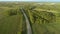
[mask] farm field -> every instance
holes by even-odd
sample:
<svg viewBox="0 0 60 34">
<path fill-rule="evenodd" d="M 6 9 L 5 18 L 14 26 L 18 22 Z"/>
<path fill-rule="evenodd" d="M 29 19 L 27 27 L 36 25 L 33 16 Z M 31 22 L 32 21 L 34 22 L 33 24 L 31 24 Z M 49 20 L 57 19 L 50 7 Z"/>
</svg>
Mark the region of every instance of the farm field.
<svg viewBox="0 0 60 34">
<path fill-rule="evenodd" d="M 43 2 L 0 2 L 0 34 L 27 34 L 27 33 L 29 34 L 29 32 L 30 32 L 30 34 L 60 34 L 60 3 L 43 3 Z M 26 22 L 28 22 L 27 24 Z M 31 32 L 30 31 L 31 31 Z"/>
</svg>

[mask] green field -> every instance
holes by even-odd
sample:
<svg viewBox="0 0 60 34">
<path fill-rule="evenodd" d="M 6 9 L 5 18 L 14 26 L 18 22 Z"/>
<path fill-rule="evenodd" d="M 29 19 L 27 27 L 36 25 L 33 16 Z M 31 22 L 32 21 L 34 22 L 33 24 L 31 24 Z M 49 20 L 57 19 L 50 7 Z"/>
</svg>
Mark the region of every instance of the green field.
<svg viewBox="0 0 60 34">
<path fill-rule="evenodd" d="M 24 8 L 26 14 L 30 22 L 30 23 L 32 30 L 33 34 L 60 34 L 60 3 L 46 3 L 32 2 L 0 2 L 0 34 L 27 34 L 26 22 L 24 16 L 21 11 L 21 10 L 19 9 Z"/>
</svg>

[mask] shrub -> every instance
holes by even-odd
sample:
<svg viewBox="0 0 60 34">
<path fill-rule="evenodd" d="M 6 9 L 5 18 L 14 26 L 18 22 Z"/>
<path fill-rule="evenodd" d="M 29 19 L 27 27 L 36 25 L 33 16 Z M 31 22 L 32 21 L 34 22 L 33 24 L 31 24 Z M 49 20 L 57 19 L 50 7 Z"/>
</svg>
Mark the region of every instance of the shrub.
<svg viewBox="0 0 60 34">
<path fill-rule="evenodd" d="M 9 16 L 17 15 L 17 10 L 15 10 L 11 9 L 10 11 L 9 9 Z"/>
</svg>

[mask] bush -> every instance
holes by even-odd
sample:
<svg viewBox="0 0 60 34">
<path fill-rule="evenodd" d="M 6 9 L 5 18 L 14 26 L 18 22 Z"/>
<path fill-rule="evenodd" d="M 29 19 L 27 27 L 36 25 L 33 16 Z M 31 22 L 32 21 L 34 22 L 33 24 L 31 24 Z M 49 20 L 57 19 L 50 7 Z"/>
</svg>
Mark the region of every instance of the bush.
<svg viewBox="0 0 60 34">
<path fill-rule="evenodd" d="M 10 11 L 9 9 L 9 16 L 17 15 L 17 10 L 15 10 L 11 9 Z"/>
</svg>

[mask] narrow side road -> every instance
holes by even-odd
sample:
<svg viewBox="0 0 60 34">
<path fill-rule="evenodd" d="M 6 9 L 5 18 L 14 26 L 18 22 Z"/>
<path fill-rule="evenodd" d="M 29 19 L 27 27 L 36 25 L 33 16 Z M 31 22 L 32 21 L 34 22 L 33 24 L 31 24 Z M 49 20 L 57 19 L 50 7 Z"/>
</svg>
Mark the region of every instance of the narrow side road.
<svg viewBox="0 0 60 34">
<path fill-rule="evenodd" d="M 32 31 L 29 20 L 25 12 L 23 11 L 26 11 L 22 8 L 21 7 L 21 12 L 22 12 L 25 18 L 26 22 L 27 30 L 27 34 L 32 34 Z"/>
</svg>

